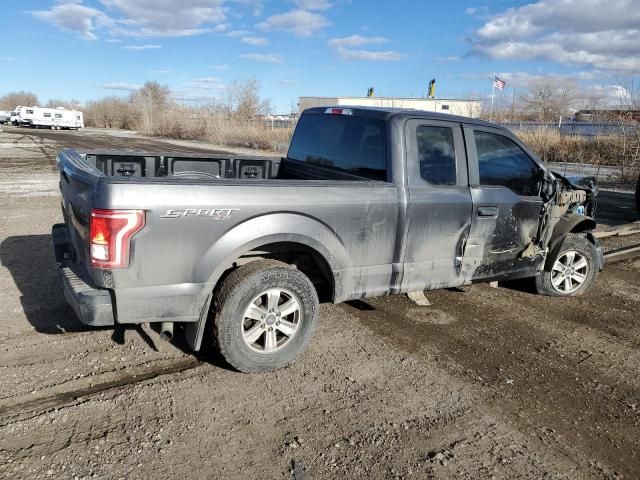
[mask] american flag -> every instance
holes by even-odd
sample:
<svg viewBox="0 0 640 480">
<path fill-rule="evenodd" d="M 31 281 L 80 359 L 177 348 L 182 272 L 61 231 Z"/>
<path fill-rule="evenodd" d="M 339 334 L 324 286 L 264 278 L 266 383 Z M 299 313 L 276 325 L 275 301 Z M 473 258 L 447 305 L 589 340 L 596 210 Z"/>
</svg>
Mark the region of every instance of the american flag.
<svg viewBox="0 0 640 480">
<path fill-rule="evenodd" d="M 500 79 L 496 76 L 494 77 L 493 86 L 496 88 L 501 91 L 503 91 L 506 85 L 506 83 L 505 81 Z"/>
</svg>

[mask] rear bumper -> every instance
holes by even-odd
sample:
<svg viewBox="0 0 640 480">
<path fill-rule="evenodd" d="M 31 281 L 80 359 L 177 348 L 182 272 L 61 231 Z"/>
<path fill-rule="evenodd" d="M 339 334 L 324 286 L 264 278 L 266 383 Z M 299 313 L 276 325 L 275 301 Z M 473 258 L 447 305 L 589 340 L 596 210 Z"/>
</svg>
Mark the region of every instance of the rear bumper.
<svg viewBox="0 0 640 480">
<path fill-rule="evenodd" d="M 95 287 L 81 264 L 72 263 L 73 255 L 73 248 L 70 240 L 68 228 L 65 224 L 55 224 L 52 229 L 52 234 L 58 274 L 61 284 L 63 295 L 82 323 L 91 326 L 114 326 L 113 308 L 110 291 Z"/>
</svg>

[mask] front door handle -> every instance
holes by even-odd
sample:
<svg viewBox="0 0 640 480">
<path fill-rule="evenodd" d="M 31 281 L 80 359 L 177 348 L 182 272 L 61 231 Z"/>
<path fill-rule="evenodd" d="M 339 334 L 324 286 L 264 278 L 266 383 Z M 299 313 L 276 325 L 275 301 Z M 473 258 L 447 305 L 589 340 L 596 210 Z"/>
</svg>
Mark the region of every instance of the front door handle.
<svg viewBox="0 0 640 480">
<path fill-rule="evenodd" d="M 478 207 L 477 214 L 480 217 L 496 217 L 498 214 L 498 207 L 496 206 L 481 206 L 483 207 Z"/>
</svg>

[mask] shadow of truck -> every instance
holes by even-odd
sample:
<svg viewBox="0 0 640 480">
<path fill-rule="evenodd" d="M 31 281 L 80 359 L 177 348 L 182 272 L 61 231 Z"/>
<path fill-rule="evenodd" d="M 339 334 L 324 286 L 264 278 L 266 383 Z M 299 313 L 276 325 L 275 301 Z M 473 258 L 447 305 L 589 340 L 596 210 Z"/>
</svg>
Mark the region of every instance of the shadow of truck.
<svg viewBox="0 0 640 480">
<path fill-rule="evenodd" d="M 52 243 L 51 235 L 25 235 L 8 237 L 0 245 L 0 257 L 2 265 L 8 269 L 14 280 L 20 292 L 20 299 L 22 307 L 27 319 L 39 333 L 54 334 L 76 331 L 90 330 L 78 320 L 73 310 L 67 305 L 61 292 L 57 275 Z"/>
<path fill-rule="evenodd" d="M 112 331 L 112 341 L 121 345 L 125 343 L 125 331 L 135 330 L 149 347 L 157 351 L 156 341 L 139 325 L 121 325 L 117 324 L 113 327 L 89 327 L 80 322 L 72 308 L 67 304 L 62 293 L 56 266 L 51 235 L 43 234 L 7 237 L 0 245 L 0 258 L 2 265 L 8 269 L 20 292 L 20 299 L 23 310 L 27 319 L 37 332 L 45 334 L 61 334 L 73 332 L 95 331 L 99 329 Z M 193 354 L 186 344 L 182 332 L 178 333 L 171 344 L 186 353 Z M 223 364 L 215 355 L 211 355 L 210 349 L 204 348 L 200 356 L 209 355 L 214 364 Z"/>
</svg>

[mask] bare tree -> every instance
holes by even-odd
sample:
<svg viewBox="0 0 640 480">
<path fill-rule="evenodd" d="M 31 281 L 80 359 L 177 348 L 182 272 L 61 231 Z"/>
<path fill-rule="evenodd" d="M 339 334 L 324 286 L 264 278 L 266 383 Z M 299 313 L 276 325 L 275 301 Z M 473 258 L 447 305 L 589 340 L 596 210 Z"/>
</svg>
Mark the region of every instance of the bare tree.
<svg viewBox="0 0 640 480">
<path fill-rule="evenodd" d="M 268 114 L 271 110 L 270 102 L 260 99 L 260 83 L 254 78 L 244 81 L 235 80 L 227 89 L 222 101 L 224 109 L 231 113 L 241 120 L 250 120 L 262 115 Z"/>
<path fill-rule="evenodd" d="M 621 110 L 620 115 L 620 122 L 623 130 L 622 173 L 623 178 L 630 173 L 633 178 L 637 176 L 636 197 L 638 207 L 640 210 L 640 129 L 638 125 L 640 105 L 640 78 L 632 75 L 625 75 L 619 79 L 618 98 Z"/>
<path fill-rule="evenodd" d="M 159 126 L 164 127 L 164 120 L 163 116 L 166 109 L 170 102 L 170 92 L 169 88 L 154 81 L 148 81 L 138 90 L 131 94 L 131 101 L 139 111 L 139 130 L 145 133 L 151 134 L 158 133 L 155 129 Z"/>
<path fill-rule="evenodd" d="M 84 108 L 84 117 L 86 125 L 108 128 L 121 128 L 126 129 L 134 127 L 136 119 L 134 108 L 128 100 L 120 97 L 112 96 L 93 101 L 88 102 Z"/>
<path fill-rule="evenodd" d="M 539 79 L 531 82 L 527 93 L 523 94 L 520 98 L 524 110 L 536 116 L 539 121 L 546 122 L 554 121 L 561 116 L 567 115 L 571 110 L 575 102 L 576 96 L 576 88 L 575 83 L 568 81 L 559 82 L 553 79 Z"/>
<path fill-rule="evenodd" d="M 629 75 L 619 78 L 618 98 L 621 106 L 622 106 L 629 110 L 636 110 L 640 109 L 640 78 Z"/>
<path fill-rule="evenodd" d="M 80 101 L 75 99 L 66 100 L 58 99 L 49 99 L 44 106 L 50 108 L 54 108 L 63 107 L 67 109 L 78 110 L 82 109 L 82 105 Z"/>
<path fill-rule="evenodd" d="M 39 104 L 38 99 L 36 95 L 30 92 L 22 91 L 12 92 L 8 93 L 0 98 L 0 109 L 6 110 L 10 110 L 18 106 L 35 106 Z"/>
</svg>

